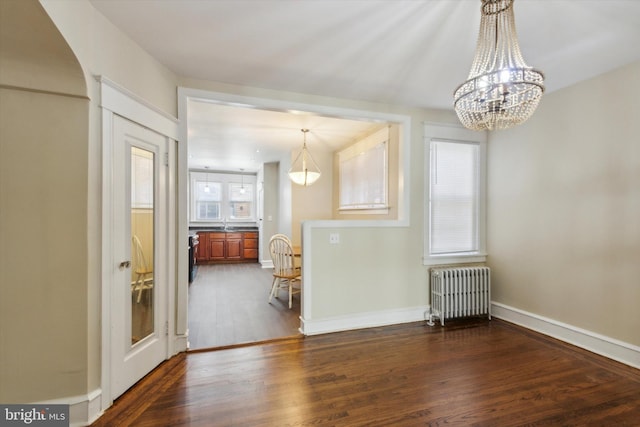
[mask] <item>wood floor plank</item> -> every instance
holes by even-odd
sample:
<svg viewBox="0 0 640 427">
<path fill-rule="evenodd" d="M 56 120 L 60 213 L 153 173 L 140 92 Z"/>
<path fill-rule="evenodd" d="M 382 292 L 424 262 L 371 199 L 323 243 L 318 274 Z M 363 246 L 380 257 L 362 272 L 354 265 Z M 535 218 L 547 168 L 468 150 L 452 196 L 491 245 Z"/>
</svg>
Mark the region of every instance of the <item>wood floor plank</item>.
<svg viewBox="0 0 640 427">
<path fill-rule="evenodd" d="M 443 425 L 484 426 L 637 426 L 640 419 L 640 371 L 586 351 L 499 320 L 454 324 L 445 328 L 418 323 L 337 333 L 246 347 L 183 355 L 162 365 L 118 401 L 96 425 L 177 426 L 282 426 L 286 425 L 357 426 L 439 426 Z M 145 393 L 144 402 L 136 402 L 140 394 Z"/>
</svg>

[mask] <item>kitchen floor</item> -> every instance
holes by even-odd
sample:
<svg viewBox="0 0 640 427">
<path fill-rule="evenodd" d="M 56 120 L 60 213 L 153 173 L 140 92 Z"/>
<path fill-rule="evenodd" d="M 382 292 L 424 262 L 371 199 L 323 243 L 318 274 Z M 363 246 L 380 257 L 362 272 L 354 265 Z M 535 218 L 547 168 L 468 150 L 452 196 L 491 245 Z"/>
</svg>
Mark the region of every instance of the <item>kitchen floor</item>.
<svg viewBox="0 0 640 427">
<path fill-rule="evenodd" d="M 225 264 L 200 265 L 195 280 L 190 284 L 188 321 L 189 325 L 189 350 L 222 347 L 257 342 L 299 335 L 300 295 L 294 295 L 292 309 L 288 309 L 288 298 L 285 291 L 281 291 L 279 299 L 274 299 L 270 305 L 268 301 L 272 278 L 272 269 L 265 269 L 259 263 Z"/>
</svg>

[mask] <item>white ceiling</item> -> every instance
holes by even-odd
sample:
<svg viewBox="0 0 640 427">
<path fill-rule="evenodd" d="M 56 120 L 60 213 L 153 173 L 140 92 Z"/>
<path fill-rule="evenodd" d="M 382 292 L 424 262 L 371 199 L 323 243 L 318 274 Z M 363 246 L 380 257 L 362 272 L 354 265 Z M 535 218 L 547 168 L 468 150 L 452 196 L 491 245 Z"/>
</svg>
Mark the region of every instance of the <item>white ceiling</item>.
<svg viewBox="0 0 640 427">
<path fill-rule="evenodd" d="M 481 0 L 105 0 L 89 0 L 97 9 L 154 57 L 180 76 L 253 87 L 419 107 L 452 109 L 452 91 L 467 78 L 477 41 Z M 545 72 L 547 93 L 640 59 L 640 0 L 515 0 L 514 7 L 520 46 L 527 64 Z M 265 143 L 264 155 L 274 149 L 267 144 L 268 139 L 283 140 L 288 133 L 294 135 L 289 143 L 301 144 L 300 127 L 310 127 L 310 150 L 314 143 L 336 146 L 349 139 L 339 121 L 313 122 L 309 117 L 293 119 L 288 114 L 236 108 L 225 112 L 220 105 L 202 104 L 203 109 L 189 125 L 189 132 L 199 139 L 190 142 L 191 163 L 197 167 L 196 158 L 227 160 L 223 163 L 231 168 L 252 166 L 237 164 L 225 157 L 235 151 L 227 143 L 233 141 L 237 147 L 251 140 L 257 146 Z M 316 124 L 332 131 L 327 133 L 312 135 Z M 349 123 L 359 133 L 363 123 Z M 204 119 L 205 114 L 213 118 L 211 123 Z"/>
<path fill-rule="evenodd" d="M 306 139 L 309 150 L 318 157 L 319 151 L 333 152 L 370 134 L 385 124 L 377 122 L 328 117 L 310 113 L 299 112 L 295 113 L 225 105 L 194 99 L 189 99 L 188 111 L 189 167 L 197 169 L 208 167 L 215 170 L 238 170 L 255 171 L 261 164 L 280 160 L 284 156 L 290 156 L 291 150 L 300 151 L 305 136 L 300 129 L 309 129 Z"/>
</svg>

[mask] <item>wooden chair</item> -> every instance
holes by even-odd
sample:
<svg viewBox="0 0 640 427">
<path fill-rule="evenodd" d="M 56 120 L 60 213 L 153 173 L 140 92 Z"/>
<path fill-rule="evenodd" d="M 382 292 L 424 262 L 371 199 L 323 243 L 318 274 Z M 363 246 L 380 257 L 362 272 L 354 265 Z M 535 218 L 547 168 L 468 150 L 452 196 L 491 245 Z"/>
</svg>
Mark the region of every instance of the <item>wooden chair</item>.
<svg viewBox="0 0 640 427">
<path fill-rule="evenodd" d="M 146 258 L 145 258 L 141 243 L 138 237 L 135 234 L 132 238 L 133 264 L 134 274 L 136 275 L 136 279 L 132 287 L 132 292 L 138 292 L 136 302 L 140 304 L 143 289 L 152 289 L 153 285 L 153 268 L 147 264 Z M 150 278 L 146 277 L 150 275 Z"/>
<path fill-rule="evenodd" d="M 278 292 L 282 289 L 288 289 L 289 299 L 289 308 L 292 308 L 292 295 L 301 292 L 300 286 L 301 282 L 301 271 L 299 267 L 295 267 L 294 255 L 290 239 L 286 236 L 281 234 L 276 234 L 270 238 L 269 248 L 272 261 L 274 266 L 273 279 L 269 301 L 270 304 L 273 297 L 278 297 Z"/>
</svg>

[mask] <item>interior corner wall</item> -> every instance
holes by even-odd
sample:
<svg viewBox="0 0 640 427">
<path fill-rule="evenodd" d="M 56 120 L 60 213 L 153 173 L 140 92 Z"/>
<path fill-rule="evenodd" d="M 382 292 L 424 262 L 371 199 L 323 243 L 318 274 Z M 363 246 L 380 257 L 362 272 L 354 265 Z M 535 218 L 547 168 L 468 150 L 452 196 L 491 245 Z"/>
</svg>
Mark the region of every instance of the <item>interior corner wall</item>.
<svg viewBox="0 0 640 427">
<path fill-rule="evenodd" d="M 88 180 L 87 151 L 89 104 L 84 77 L 77 59 L 37 1 L 0 2 L 1 28 L 0 125 L 0 403 L 26 403 L 87 394 L 88 352 L 87 184 Z M 37 28 L 38 31 L 25 32 L 23 28 Z"/>
<path fill-rule="evenodd" d="M 56 178 L 56 169 L 46 169 L 45 181 L 56 183 L 74 171 L 78 172 L 71 182 L 58 185 L 47 194 L 47 200 L 61 210 L 74 209 L 74 215 L 47 219 L 44 236 L 20 236 L 29 248 L 27 260 L 39 260 L 44 254 L 63 258 L 66 274 L 60 283 L 64 288 L 59 297 L 70 297 L 57 305 L 45 304 L 27 320 L 28 324 L 40 325 L 47 324 L 48 317 L 65 319 L 77 310 L 83 314 L 74 315 L 73 328 L 68 330 L 70 335 L 77 327 L 82 329 L 74 339 L 67 338 L 67 333 L 54 333 L 52 337 L 61 337 L 53 348 L 65 354 L 50 354 L 48 346 L 38 348 L 39 356 L 46 356 L 49 361 L 41 366 L 45 371 L 64 360 L 73 361 L 81 354 L 85 357 L 84 365 L 66 369 L 66 378 L 59 383 L 52 383 L 52 390 L 37 384 L 22 384 L 30 397 L 19 398 L 21 402 L 55 398 L 63 401 L 71 397 L 88 396 L 101 391 L 101 277 L 102 242 L 101 238 L 102 188 L 102 159 L 100 85 L 93 77 L 104 76 L 169 115 L 175 116 L 177 111 L 177 77 L 170 71 L 137 45 L 103 16 L 86 0 L 26 0 L 18 2 L 0 2 L 2 5 L 24 3 L 36 4 L 44 10 L 59 32 L 81 66 L 80 74 L 85 80 L 83 93 L 88 94 L 89 100 L 84 99 L 85 114 L 79 122 L 74 124 L 73 132 L 85 132 L 81 141 L 60 131 L 69 123 L 70 108 L 53 107 L 47 114 L 54 115 L 58 112 L 57 120 L 37 116 L 38 109 L 33 110 L 29 124 L 36 129 L 44 129 L 39 141 L 47 141 L 46 148 L 54 151 L 46 161 L 57 161 L 56 166 L 64 168 L 60 178 Z M 42 34 L 42 26 L 32 25 L 26 18 L 16 21 L 24 28 L 39 28 L 31 34 Z M 64 386 L 66 381 L 77 381 L 82 377 L 81 391 Z M 54 235 L 57 241 L 41 250 L 37 243 L 44 238 L 53 239 Z M 78 274 L 84 274 L 81 285 L 70 285 L 70 279 Z M 27 155 L 31 148 L 25 145 L 18 147 L 21 155 Z M 38 170 L 39 164 L 24 164 L 26 171 Z M 48 50 L 48 57 L 57 57 L 61 52 Z M 25 50 L 19 45 L 18 53 L 24 54 Z M 22 341 L 28 341 L 28 334 L 23 334 Z M 77 203 L 84 196 L 83 204 Z M 6 384 L 0 379 L 0 387 Z"/>
<path fill-rule="evenodd" d="M 22 403 L 85 394 L 87 382 L 87 227 L 86 205 L 87 189 L 87 101 L 78 99 L 25 91 L 0 89 L 0 116 L 3 123 L 0 134 L 0 260 L 0 401 L 4 403 Z"/>
<path fill-rule="evenodd" d="M 292 223 L 292 183 L 288 177 L 288 173 L 291 163 L 289 156 L 283 156 L 278 162 L 278 180 L 278 200 L 277 202 L 279 215 L 277 219 L 277 233 L 283 233 L 291 237 Z"/>
<path fill-rule="evenodd" d="M 538 109 L 530 120 L 519 127 L 490 133 L 488 148 L 488 240 L 489 264 L 492 268 L 492 299 L 502 304 L 634 345 L 640 345 L 640 206 L 640 61 L 592 79 L 544 96 Z"/>
<path fill-rule="evenodd" d="M 310 186 L 303 186 L 291 183 L 292 193 L 292 223 L 291 240 L 293 244 L 297 246 L 301 245 L 301 225 L 303 221 L 310 220 L 324 220 L 332 218 L 332 175 L 333 153 L 326 151 L 314 150 L 312 145 L 311 153 L 321 172 L 320 178 Z M 292 162 L 299 153 L 297 149 L 292 154 Z"/>
</svg>

